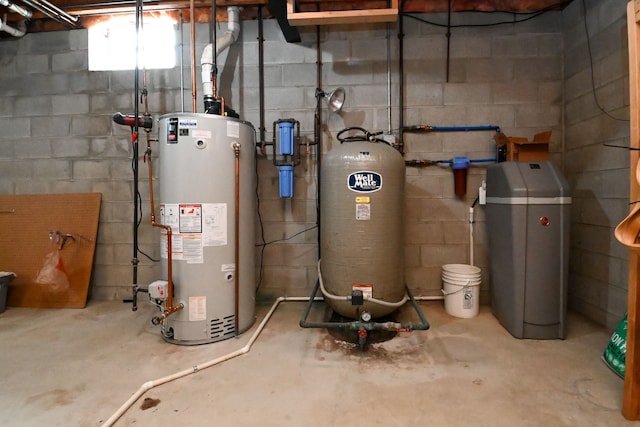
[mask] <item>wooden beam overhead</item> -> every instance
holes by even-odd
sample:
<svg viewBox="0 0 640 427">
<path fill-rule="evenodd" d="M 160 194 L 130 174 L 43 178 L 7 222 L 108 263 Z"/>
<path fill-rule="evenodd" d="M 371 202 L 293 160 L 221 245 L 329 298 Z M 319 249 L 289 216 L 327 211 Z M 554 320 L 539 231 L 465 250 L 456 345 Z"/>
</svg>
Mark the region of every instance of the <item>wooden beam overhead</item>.
<svg viewBox="0 0 640 427">
<path fill-rule="evenodd" d="M 369 23 L 386 22 L 396 22 L 398 15 L 398 0 L 390 0 L 391 7 L 386 8 L 343 10 L 325 10 L 314 12 L 299 12 L 297 9 L 296 0 L 287 0 L 287 18 L 290 24 L 294 26 L 321 25 L 344 24 Z"/>
<path fill-rule="evenodd" d="M 563 10 L 572 0 L 374 0 L 290 0 L 296 4 L 295 15 L 291 18 L 296 24 L 287 21 L 287 0 L 217 0 L 217 14 L 219 22 L 226 19 L 226 7 L 231 6 L 239 6 L 243 8 L 241 15 L 242 20 L 256 20 L 258 6 L 264 6 L 264 19 L 277 18 L 285 23 L 285 27 L 291 29 L 292 25 L 313 25 L 317 23 L 386 22 L 395 22 L 399 13 L 446 13 L 451 5 L 451 12 L 472 11 L 489 11 L 520 12 L 540 10 Z M 86 28 L 94 22 L 116 14 L 135 14 L 135 0 L 51 0 L 55 5 L 72 16 L 81 17 L 75 28 Z M 161 12 L 174 16 L 190 8 L 190 0 L 144 0 L 144 13 Z M 27 33 L 73 29 L 68 25 L 62 24 L 34 10 L 33 18 L 27 21 Z M 212 0 L 194 0 L 196 22 L 204 23 L 210 21 Z M 22 16 L 0 6 L 0 12 L 6 12 L 6 24 L 14 25 L 25 20 Z M 285 17 L 278 17 L 270 5 L 280 2 L 285 10 Z M 183 14 L 183 22 L 189 22 L 189 14 Z M 6 33 L 0 32 L 0 38 L 9 37 Z M 16 4 L 23 5 L 22 0 L 13 0 Z M 307 13 L 319 13 L 319 15 L 304 15 Z"/>
</svg>

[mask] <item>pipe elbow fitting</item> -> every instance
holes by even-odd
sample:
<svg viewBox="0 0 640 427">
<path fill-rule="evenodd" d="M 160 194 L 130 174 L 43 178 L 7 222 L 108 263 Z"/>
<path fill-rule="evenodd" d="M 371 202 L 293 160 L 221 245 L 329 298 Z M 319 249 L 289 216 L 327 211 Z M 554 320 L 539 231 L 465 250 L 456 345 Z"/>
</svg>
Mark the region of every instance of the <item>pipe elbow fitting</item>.
<svg viewBox="0 0 640 427">
<path fill-rule="evenodd" d="M 208 64 L 213 65 L 213 48 L 212 44 L 208 44 L 203 50 L 203 52 L 201 56 L 201 65 L 203 65 Z"/>
</svg>

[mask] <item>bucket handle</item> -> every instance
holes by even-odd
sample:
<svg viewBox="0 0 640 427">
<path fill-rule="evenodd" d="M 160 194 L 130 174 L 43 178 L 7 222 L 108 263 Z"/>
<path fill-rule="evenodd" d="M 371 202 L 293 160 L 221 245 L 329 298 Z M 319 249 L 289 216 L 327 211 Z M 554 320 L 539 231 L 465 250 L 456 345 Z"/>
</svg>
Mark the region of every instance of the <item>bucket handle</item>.
<svg viewBox="0 0 640 427">
<path fill-rule="evenodd" d="M 451 284 L 455 286 L 460 286 L 461 288 L 457 290 L 451 292 L 447 292 L 443 289 L 441 289 L 442 292 L 445 297 L 448 296 L 453 295 L 459 292 L 466 290 L 466 289 L 471 287 L 478 286 L 480 286 L 476 284 L 471 286 L 468 284 L 472 281 L 468 280 L 465 285 L 461 285 Z"/>
</svg>

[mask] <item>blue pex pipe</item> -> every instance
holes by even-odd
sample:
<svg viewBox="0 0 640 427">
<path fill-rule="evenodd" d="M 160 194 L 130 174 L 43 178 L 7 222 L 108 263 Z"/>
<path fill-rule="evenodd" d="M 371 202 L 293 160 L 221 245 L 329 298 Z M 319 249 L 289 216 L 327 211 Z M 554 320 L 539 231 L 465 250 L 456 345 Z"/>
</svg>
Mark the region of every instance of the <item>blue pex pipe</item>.
<svg viewBox="0 0 640 427">
<path fill-rule="evenodd" d="M 441 126 L 419 125 L 413 126 L 407 126 L 403 128 L 403 131 L 408 132 L 443 132 L 466 131 L 486 131 L 493 130 L 499 133 L 501 127 L 493 125 L 467 126 Z"/>
<path fill-rule="evenodd" d="M 409 166 L 427 166 L 439 164 L 448 164 L 452 165 L 455 161 L 455 157 L 454 159 L 442 160 L 420 160 L 418 159 L 405 161 L 405 164 Z M 482 163 L 497 162 L 497 158 L 485 158 L 481 159 L 466 159 L 470 163 Z"/>
<path fill-rule="evenodd" d="M 432 131 L 439 131 L 443 132 L 450 131 L 480 131 L 497 130 L 501 129 L 497 126 L 488 125 L 486 126 L 432 126 L 430 127 Z"/>
<path fill-rule="evenodd" d="M 482 159 L 471 159 L 470 162 L 473 163 L 493 162 L 497 162 L 498 159 L 496 158 L 486 158 Z"/>
<path fill-rule="evenodd" d="M 484 159 L 467 159 L 467 161 L 471 163 L 492 162 L 496 162 L 498 158 L 486 158 Z M 450 164 L 454 162 L 454 158 L 449 160 L 439 160 L 431 161 L 434 163 L 446 163 Z"/>
</svg>

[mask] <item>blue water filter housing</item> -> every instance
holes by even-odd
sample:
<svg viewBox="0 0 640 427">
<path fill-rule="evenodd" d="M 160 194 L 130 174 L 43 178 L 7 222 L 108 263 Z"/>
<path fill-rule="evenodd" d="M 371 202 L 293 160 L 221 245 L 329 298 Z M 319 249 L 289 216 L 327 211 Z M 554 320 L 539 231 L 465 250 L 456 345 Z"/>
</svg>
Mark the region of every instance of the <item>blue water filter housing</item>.
<svg viewBox="0 0 640 427">
<path fill-rule="evenodd" d="M 294 121 L 281 121 L 279 123 L 280 155 L 294 155 Z M 279 180 L 280 198 L 293 198 L 293 165 L 283 165 L 278 167 L 279 171 Z"/>
<path fill-rule="evenodd" d="M 294 123 L 291 121 L 279 121 L 280 153 L 282 155 L 293 155 L 294 141 L 294 133 L 293 129 Z"/>
<path fill-rule="evenodd" d="M 470 159 L 465 156 L 457 156 L 452 159 L 451 164 L 452 169 L 454 174 L 454 191 L 457 196 L 461 197 L 466 194 L 467 180 L 467 174 L 468 168 L 470 164 Z"/>
<path fill-rule="evenodd" d="M 293 171 L 294 167 L 285 165 L 286 166 L 278 166 L 279 172 L 279 180 L 280 198 L 293 198 Z"/>
</svg>

